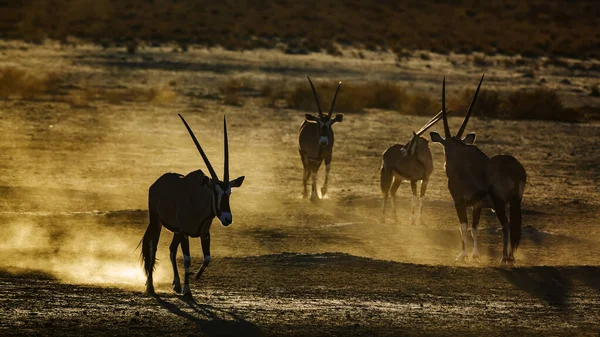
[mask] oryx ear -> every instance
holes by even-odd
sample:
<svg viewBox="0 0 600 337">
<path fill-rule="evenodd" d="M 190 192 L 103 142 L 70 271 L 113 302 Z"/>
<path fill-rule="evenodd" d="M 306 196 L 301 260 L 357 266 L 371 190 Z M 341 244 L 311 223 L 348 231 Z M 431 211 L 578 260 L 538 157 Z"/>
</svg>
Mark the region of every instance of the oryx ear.
<svg viewBox="0 0 600 337">
<path fill-rule="evenodd" d="M 240 187 L 242 184 L 245 178 L 245 176 L 241 176 L 237 178 L 236 179 L 229 182 L 230 187 L 235 188 Z"/>
<path fill-rule="evenodd" d="M 333 122 L 342 122 L 343 120 L 344 115 L 340 113 L 339 113 L 334 117 Z"/>
<path fill-rule="evenodd" d="M 432 142 L 437 143 L 444 144 L 445 140 L 442 136 L 439 135 L 439 133 L 433 131 L 431 132 L 430 133 L 430 137 L 432 141 Z"/>
<path fill-rule="evenodd" d="M 462 140 L 465 144 L 473 144 L 475 142 L 476 138 L 476 134 L 474 133 L 470 133 L 466 135 Z"/>
<path fill-rule="evenodd" d="M 318 118 L 310 114 L 305 114 L 305 119 L 310 122 L 317 122 L 318 120 Z"/>
<path fill-rule="evenodd" d="M 205 186 L 205 185 L 209 184 L 210 180 L 211 179 L 207 176 L 205 175 L 200 178 L 200 180 L 201 186 Z"/>
</svg>

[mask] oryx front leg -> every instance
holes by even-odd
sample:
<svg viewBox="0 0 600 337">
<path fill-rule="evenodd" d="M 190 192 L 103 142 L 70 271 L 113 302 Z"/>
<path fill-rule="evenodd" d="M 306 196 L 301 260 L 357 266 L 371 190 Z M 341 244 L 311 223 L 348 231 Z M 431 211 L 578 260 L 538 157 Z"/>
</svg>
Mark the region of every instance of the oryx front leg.
<svg viewBox="0 0 600 337">
<path fill-rule="evenodd" d="M 471 259 L 475 259 L 480 260 L 480 256 L 478 248 L 478 226 L 481 214 L 481 205 L 480 203 L 476 203 L 473 207 L 472 231 L 472 235 L 474 243 L 473 246 L 472 254 L 471 255 Z"/>
<path fill-rule="evenodd" d="M 316 169 L 312 169 L 311 175 L 312 177 L 312 181 L 311 194 L 310 199 L 313 201 L 318 199 L 317 184 L 317 171 Z"/>
<path fill-rule="evenodd" d="M 201 266 L 196 274 L 196 279 L 199 279 L 200 277 L 211 262 L 210 249 L 210 233 L 207 231 L 203 233 L 201 233 L 201 244 L 204 256 L 204 258 L 203 262 Z"/>
<path fill-rule="evenodd" d="M 325 175 L 325 179 L 323 185 L 321 189 L 321 195 L 322 199 L 327 193 L 328 179 L 331 167 L 331 158 L 327 158 L 325 161 L 326 167 Z"/>
<path fill-rule="evenodd" d="M 467 226 L 468 228 L 467 220 L 466 205 L 462 204 L 455 204 L 455 206 L 460 223 L 460 229 L 462 244 L 462 250 L 460 255 L 456 259 L 456 261 L 462 261 L 468 257 L 467 252 L 467 242 L 468 238 L 467 234 Z"/>
</svg>

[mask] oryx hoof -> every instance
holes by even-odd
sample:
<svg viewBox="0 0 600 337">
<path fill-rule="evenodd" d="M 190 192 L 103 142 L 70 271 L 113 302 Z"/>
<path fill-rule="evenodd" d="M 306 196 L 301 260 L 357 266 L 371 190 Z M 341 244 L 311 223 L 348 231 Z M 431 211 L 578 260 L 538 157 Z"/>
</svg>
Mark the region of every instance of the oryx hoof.
<svg viewBox="0 0 600 337">
<path fill-rule="evenodd" d="M 514 266 L 515 263 L 514 258 L 507 257 L 503 257 L 500 262 L 500 265 L 510 267 L 510 266 Z"/>
<path fill-rule="evenodd" d="M 154 288 L 152 284 L 148 284 L 150 285 L 146 285 L 146 294 L 152 296 L 154 296 L 156 294 Z"/>
<path fill-rule="evenodd" d="M 184 300 L 193 300 L 193 298 L 191 290 L 190 290 L 188 286 L 184 287 L 183 293 L 181 295 L 181 299 Z"/>
<path fill-rule="evenodd" d="M 183 291 L 182 290 L 179 280 L 175 281 L 173 281 L 173 291 L 178 294 L 179 294 Z"/>
<path fill-rule="evenodd" d="M 466 252 L 464 251 L 462 251 L 460 255 L 455 259 L 455 261 L 460 262 L 466 262 L 466 261 L 468 258 L 468 256 Z"/>
<path fill-rule="evenodd" d="M 204 272 L 206 268 L 207 267 L 202 266 L 198 271 L 195 276 L 196 281 L 197 280 L 201 277 Z"/>
<path fill-rule="evenodd" d="M 327 187 L 325 186 L 324 185 L 321 189 L 321 196 L 324 197 L 325 197 L 325 196 L 327 193 Z"/>
<path fill-rule="evenodd" d="M 480 256 L 478 252 L 473 252 L 471 255 L 470 259 L 478 262 L 481 262 L 481 260 Z"/>
</svg>

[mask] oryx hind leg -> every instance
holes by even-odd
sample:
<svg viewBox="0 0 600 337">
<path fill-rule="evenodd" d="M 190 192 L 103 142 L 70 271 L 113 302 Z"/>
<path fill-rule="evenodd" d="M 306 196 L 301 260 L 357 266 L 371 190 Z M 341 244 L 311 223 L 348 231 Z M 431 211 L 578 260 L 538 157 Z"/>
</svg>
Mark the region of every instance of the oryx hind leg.
<svg viewBox="0 0 600 337">
<path fill-rule="evenodd" d="M 310 166 L 310 162 L 308 156 L 304 155 L 301 151 L 300 154 L 303 166 L 304 171 L 303 172 L 303 198 L 307 198 L 308 197 L 307 184 L 311 174 Z"/>
<path fill-rule="evenodd" d="M 394 176 L 392 185 L 390 191 L 392 202 L 392 211 L 394 220 L 397 220 L 396 205 L 396 193 L 401 184 L 402 180 L 402 179 L 396 176 Z"/>
<path fill-rule="evenodd" d="M 152 295 L 155 293 L 153 285 L 153 275 L 156 259 L 156 252 L 162 226 L 160 222 L 158 214 L 150 212 L 149 216 L 150 220 L 149 224 L 142 239 L 142 255 L 145 273 L 147 277 L 146 284 L 146 292 Z"/>
<path fill-rule="evenodd" d="M 393 172 L 386 170 L 384 166 L 382 166 L 380 170 L 380 186 L 383 197 L 382 206 L 382 211 L 383 215 L 385 215 L 386 205 L 389 194 L 390 188 L 392 184 L 393 176 Z"/>
<path fill-rule="evenodd" d="M 178 246 L 180 245 L 181 235 L 177 233 L 174 233 L 172 241 L 169 248 L 170 252 L 170 260 L 172 264 L 173 272 L 174 276 L 172 284 L 174 292 L 181 293 L 182 289 L 181 288 L 180 279 L 178 271 L 176 258 Z"/>
<path fill-rule="evenodd" d="M 182 254 L 183 254 L 184 266 L 184 285 L 182 293 L 182 296 L 186 297 L 191 297 L 191 292 L 189 284 L 189 280 L 191 263 L 191 258 L 189 244 L 189 236 L 182 234 L 181 238 L 180 238 Z"/>
<path fill-rule="evenodd" d="M 410 219 L 411 225 L 415 225 L 417 221 L 417 219 L 420 219 L 420 215 L 416 214 L 417 205 L 420 199 L 417 194 L 417 185 L 418 181 L 412 180 L 411 183 L 412 198 L 411 199 L 411 214 Z"/>
<path fill-rule="evenodd" d="M 421 181 L 420 195 L 418 203 L 418 210 L 417 217 L 418 215 L 417 224 L 423 224 L 422 216 L 424 195 L 425 196 L 428 184 L 428 179 L 425 179 Z"/>
<path fill-rule="evenodd" d="M 512 247 L 509 247 L 510 233 L 510 225 L 506 215 L 506 203 L 501 199 L 496 197 L 492 197 L 495 212 L 502 227 L 503 235 L 503 253 L 501 261 L 501 264 L 506 265 L 514 264 L 514 260 L 512 258 Z"/>
</svg>

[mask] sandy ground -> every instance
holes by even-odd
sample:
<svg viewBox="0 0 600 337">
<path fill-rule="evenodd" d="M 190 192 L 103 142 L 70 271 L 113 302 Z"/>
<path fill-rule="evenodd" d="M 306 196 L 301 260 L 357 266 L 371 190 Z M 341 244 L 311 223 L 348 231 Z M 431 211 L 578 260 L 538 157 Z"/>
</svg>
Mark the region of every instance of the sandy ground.
<svg viewBox="0 0 600 337">
<path fill-rule="evenodd" d="M 301 165 L 297 151 L 297 131 L 305 112 L 264 107 L 258 98 L 248 98 L 242 107 L 224 106 L 216 96 L 218 86 L 233 75 L 262 80 L 289 78 L 302 81 L 306 74 L 322 79 L 341 80 L 387 79 L 410 82 L 424 90 L 437 90 L 443 73 L 461 90 L 475 82 L 482 69 L 464 68 L 442 58 L 426 69 L 417 59 L 399 67 L 384 55 L 342 59 L 323 55 L 293 56 L 263 51 L 236 53 L 217 50 L 196 50 L 182 54 L 152 48 L 137 56 L 86 46 L 75 49 L 2 43 L 0 64 L 56 70 L 68 75 L 64 90 L 73 94 L 82 83 L 113 88 L 175 84 L 176 99 L 161 103 L 131 102 L 112 104 L 106 101 L 74 102 L 56 96 L 24 100 L 13 98 L 0 101 L 0 334 L 101 334 L 136 335 L 155 334 L 222 336 L 235 335 L 454 335 L 458 332 L 469 335 L 597 335 L 600 331 L 600 233 L 597 222 L 600 205 L 600 125 L 528 121 L 471 120 L 468 130 L 478 132 L 478 146 L 489 155 L 510 153 L 524 163 L 529 179 L 524 198 L 524 236 L 514 268 L 498 268 L 502 236 L 495 215 L 485 211 L 481 222 L 482 262 L 454 263 L 460 249 L 459 225 L 446 185 L 441 147 L 431 144 L 435 166 L 426 197 L 423 225 L 410 226 L 410 189 L 407 183 L 399 188 L 398 221 L 381 218 L 379 172 L 381 153 L 391 144 L 407 141 L 411 131 L 419 128 L 428 118 L 381 111 L 346 115 L 343 123 L 335 125 L 336 141 L 329 196 L 313 204 L 301 198 Z M 195 302 L 184 302 L 170 291 L 171 274 L 167 247 L 172 234 L 163 229 L 158 255 L 160 261 L 155 279 L 158 297 L 144 296 L 144 278 L 135 249 L 147 225 L 146 202 L 148 186 L 164 172 L 186 173 L 204 166 L 176 113 L 184 114 L 219 173 L 222 167 L 222 114 L 228 114 L 231 176 L 246 175 L 245 184 L 232 195 L 233 225 L 225 229 L 215 222 L 212 231 L 213 263 L 202 279 L 192 284 Z M 580 74 L 573 70 L 549 69 L 543 74 L 569 101 L 595 105 L 597 100 L 578 90 L 597 80 L 597 74 Z M 533 80 L 506 68 L 487 70 L 492 85 L 506 88 L 536 85 Z M 193 267 L 199 266 L 200 244 L 192 241 Z M 450 118 L 451 128 L 456 129 L 462 120 Z M 563 77 L 572 78 L 570 85 L 560 84 Z"/>
</svg>

